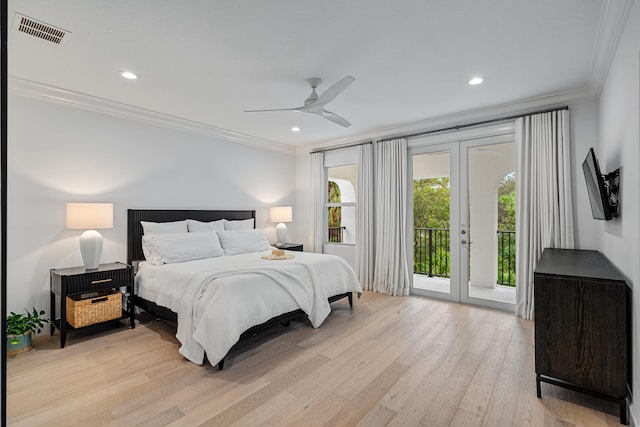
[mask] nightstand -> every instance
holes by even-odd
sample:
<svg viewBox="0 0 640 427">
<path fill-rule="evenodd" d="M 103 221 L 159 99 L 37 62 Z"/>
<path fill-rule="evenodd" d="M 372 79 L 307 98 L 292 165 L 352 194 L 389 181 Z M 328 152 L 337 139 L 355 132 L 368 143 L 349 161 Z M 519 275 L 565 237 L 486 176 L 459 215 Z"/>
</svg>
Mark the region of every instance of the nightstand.
<svg viewBox="0 0 640 427">
<path fill-rule="evenodd" d="M 277 248 L 280 249 L 292 251 L 296 251 L 303 252 L 303 244 L 291 243 L 285 243 L 284 246 L 280 247 Z"/>
<path fill-rule="evenodd" d="M 128 317 L 132 330 L 135 326 L 134 319 L 134 307 L 132 303 L 133 289 L 133 271 L 131 266 L 123 263 L 100 264 L 97 269 L 88 270 L 83 267 L 50 269 L 50 306 L 52 323 L 51 335 L 53 335 L 56 327 L 60 332 L 60 348 L 65 346 L 67 332 L 75 330 L 67 321 L 67 297 L 80 295 L 84 294 L 88 296 L 112 289 L 119 291 L 125 287 L 126 310 L 122 310 L 120 319 Z M 60 320 L 56 319 L 56 296 L 60 297 Z"/>
</svg>

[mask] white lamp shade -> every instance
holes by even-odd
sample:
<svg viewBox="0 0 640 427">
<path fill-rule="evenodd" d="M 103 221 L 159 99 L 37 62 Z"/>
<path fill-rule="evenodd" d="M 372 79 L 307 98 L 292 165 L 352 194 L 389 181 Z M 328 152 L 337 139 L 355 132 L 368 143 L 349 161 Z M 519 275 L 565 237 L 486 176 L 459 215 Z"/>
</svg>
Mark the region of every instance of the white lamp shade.
<svg viewBox="0 0 640 427">
<path fill-rule="evenodd" d="M 67 203 L 66 207 L 67 211 L 66 224 L 66 228 L 71 229 L 83 229 L 87 230 L 80 236 L 80 249 L 83 261 L 86 269 L 95 269 L 98 267 L 103 246 L 103 237 L 94 229 L 100 229 L 113 228 L 113 204 L 107 203 Z"/>
<path fill-rule="evenodd" d="M 270 218 L 271 222 L 283 223 L 286 222 L 292 222 L 292 206 L 285 206 L 283 207 L 274 207 L 270 208 Z"/>
<path fill-rule="evenodd" d="M 66 218 L 66 228 L 71 229 L 102 229 L 113 228 L 113 204 L 109 203 L 66 203 L 66 209 L 67 213 Z"/>
</svg>

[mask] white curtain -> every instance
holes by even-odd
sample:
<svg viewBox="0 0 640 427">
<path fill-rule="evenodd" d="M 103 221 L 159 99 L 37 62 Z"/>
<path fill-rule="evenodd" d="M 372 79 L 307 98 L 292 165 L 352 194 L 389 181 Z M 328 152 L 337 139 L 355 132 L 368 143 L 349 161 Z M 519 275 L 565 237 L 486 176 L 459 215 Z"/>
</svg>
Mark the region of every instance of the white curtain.
<svg viewBox="0 0 640 427">
<path fill-rule="evenodd" d="M 356 272 L 361 286 L 363 290 L 373 290 L 374 260 L 375 255 L 374 226 L 374 210 L 373 149 L 372 144 L 364 144 L 358 146 L 358 161 L 356 217 L 356 235 L 355 262 Z"/>
<path fill-rule="evenodd" d="M 324 219 L 326 215 L 324 208 L 325 196 L 327 183 L 325 178 L 324 161 L 324 152 L 311 153 L 311 165 L 310 176 L 311 186 L 310 190 L 311 194 L 311 226 L 312 234 L 310 239 L 313 252 L 318 253 L 323 253 Z"/>
<path fill-rule="evenodd" d="M 569 110 L 558 111 L 527 116 L 516 120 L 516 142 L 517 158 L 516 173 L 517 179 L 516 202 L 517 222 L 516 270 L 517 284 L 516 288 L 517 314 L 523 318 L 534 320 L 534 278 L 533 273 L 544 248 L 574 248 L 574 239 L 570 171 L 569 132 Z"/>
<path fill-rule="evenodd" d="M 375 291 L 392 295 L 409 295 L 409 276 L 406 249 L 406 213 L 407 191 L 407 142 L 405 138 L 378 142 L 375 146 L 374 190 L 375 194 L 375 233 L 376 237 L 375 254 L 374 279 L 373 287 Z"/>
</svg>

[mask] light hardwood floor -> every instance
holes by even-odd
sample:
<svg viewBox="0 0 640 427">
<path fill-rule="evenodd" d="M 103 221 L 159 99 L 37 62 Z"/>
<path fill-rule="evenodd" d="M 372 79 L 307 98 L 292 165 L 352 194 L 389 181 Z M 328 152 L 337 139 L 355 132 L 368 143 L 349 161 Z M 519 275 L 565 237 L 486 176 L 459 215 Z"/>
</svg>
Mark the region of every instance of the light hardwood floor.
<svg viewBox="0 0 640 427">
<path fill-rule="evenodd" d="M 292 323 L 290 328 L 280 327 L 242 342 L 231 354 L 223 371 L 190 363 L 179 356 L 174 324 L 142 317 L 136 329 L 109 329 L 89 334 L 69 334 L 66 348 L 59 349 L 59 335 L 36 337 L 36 349 L 8 360 L 8 425 L 151 426 L 194 426 L 198 425 L 271 426 L 355 425 L 368 426 L 617 426 L 616 405 L 543 384 L 543 399 L 538 399 L 535 392 L 533 323 L 503 312 L 416 297 L 392 297 L 366 292 L 351 311 L 345 302 L 333 303 L 333 312 L 319 330 L 306 323 Z"/>
</svg>

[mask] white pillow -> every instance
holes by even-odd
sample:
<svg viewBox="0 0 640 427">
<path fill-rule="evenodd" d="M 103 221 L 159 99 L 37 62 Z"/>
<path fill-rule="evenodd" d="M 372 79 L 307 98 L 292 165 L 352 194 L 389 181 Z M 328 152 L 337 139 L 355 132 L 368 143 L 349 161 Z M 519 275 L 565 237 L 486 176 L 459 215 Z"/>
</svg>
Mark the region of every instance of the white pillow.
<svg viewBox="0 0 640 427">
<path fill-rule="evenodd" d="M 255 252 L 260 252 L 272 249 L 263 230 L 257 229 L 252 229 L 250 230 L 230 230 L 217 232 L 221 244 L 226 255 L 234 255 Z"/>
<path fill-rule="evenodd" d="M 147 261 L 155 265 L 184 262 L 187 261 L 221 256 L 225 254 L 221 246 L 219 239 L 216 233 L 212 232 L 210 233 L 183 233 L 161 234 L 151 235 L 142 237 L 142 244 L 143 252 Z"/>
<path fill-rule="evenodd" d="M 187 220 L 180 220 L 182 221 L 164 222 L 154 222 L 140 221 L 143 228 L 143 235 L 165 234 L 180 233 L 184 233 L 188 232 L 187 224 Z"/>
<path fill-rule="evenodd" d="M 241 220 L 224 220 L 224 230 L 241 230 L 254 229 L 254 220 L 252 217 L 251 219 Z"/>
<path fill-rule="evenodd" d="M 204 222 L 196 220 L 187 219 L 187 227 L 189 232 L 197 232 L 224 231 L 224 220 L 220 220 L 208 222 Z"/>
</svg>

